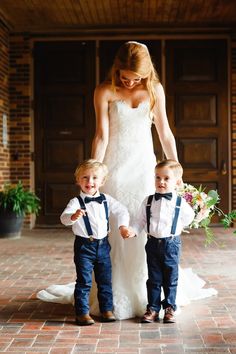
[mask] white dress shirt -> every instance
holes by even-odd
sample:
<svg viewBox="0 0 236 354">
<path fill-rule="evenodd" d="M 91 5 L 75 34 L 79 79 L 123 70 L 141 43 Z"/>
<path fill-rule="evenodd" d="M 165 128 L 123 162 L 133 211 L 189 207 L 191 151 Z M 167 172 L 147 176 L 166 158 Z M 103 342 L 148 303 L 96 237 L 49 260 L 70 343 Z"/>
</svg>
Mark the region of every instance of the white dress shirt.
<svg viewBox="0 0 236 354">
<path fill-rule="evenodd" d="M 85 204 L 89 220 L 93 233 L 93 237 L 97 239 L 101 239 L 107 236 L 107 222 L 104 205 L 94 201 Z M 77 197 L 71 199 L 66 207 L 60 217 L 61 222 L 66 226 L 72 226 L 72 230 L 74 234 L 83 237 L 87 238 L 89 237 L 86 229 L 83 217 L 81 217 L 74 221 L 71 220 L 71 216 L 79 209 L 81 208 L 79 201 Z M 111 214 L 115 216 L 117 220 L 117 228 L 122 225 L 127 227 L 129 224 L 129 214 L 127 208 L 115 199 L 109 195 L 104 194 L 107 200 L 108 212 L 109 216 Z M 80 195 L 84 201 L 85 196 L 90 197 L 92 195 L 88 195 L 80 191 Z M 96 197 L 100 195 L 100 193 L 96 193 L 93 197 Z"/>
<path fill-rule="evenodd" d="M 156 201 L 154 196 L 151 204 L 150 215 L 150 223 L 149 234 L 157 238 L 169 237 L 171 233 L 171 229 L 174 217 L 177 195 L 174 191 L 171 201 L 163 197 L 157 201 Z M 178 220 L 175 235 L 180 235 L 183 229 L 191 224 L 194 218 L 194 211 L 183 197 L 182 200 Z M 147 234 L 147 227 L 146 208 L 148 197 L 146 197 L 142 203 L 136 218 L 132 227 L 137 235 L 144 229 Z"/>
</svg>

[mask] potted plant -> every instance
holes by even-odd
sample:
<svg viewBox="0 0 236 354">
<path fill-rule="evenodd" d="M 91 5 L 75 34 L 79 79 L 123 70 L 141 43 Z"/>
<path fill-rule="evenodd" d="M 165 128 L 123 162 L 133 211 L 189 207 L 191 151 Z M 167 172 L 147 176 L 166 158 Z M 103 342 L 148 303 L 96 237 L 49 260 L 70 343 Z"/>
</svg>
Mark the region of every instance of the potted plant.
<svg viewBox="0 0 236 354">
<path fill-rule="evenodd" d="M 20 181 L 15 185 L 9 184 L 5 184 L 3 189 L 0 193 L 0 238 L 13 237 L 15 238 L 20 237 L 21 233 L 22 226 L 25 215 L 30 214 L 38 214 L 40 207 L 40 200 L 34 193 L 30 191 L 25 189 Z"/>
</svg>

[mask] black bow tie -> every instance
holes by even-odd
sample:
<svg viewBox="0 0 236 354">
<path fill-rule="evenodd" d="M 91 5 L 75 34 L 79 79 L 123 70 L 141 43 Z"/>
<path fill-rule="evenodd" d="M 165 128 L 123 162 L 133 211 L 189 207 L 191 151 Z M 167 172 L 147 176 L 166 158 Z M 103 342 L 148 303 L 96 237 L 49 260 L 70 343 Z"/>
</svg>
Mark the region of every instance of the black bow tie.
<svg viewBox="0 0 236 354">
<path fill-rule="evenodd" d="M 155 193 L 155 199 L 156 201 L 162 198 L 166 198 L 167 200 L 171 200 L 172 198 L 172 193 Z"/>
<path fill-rule="evenodd" d="M 101 195 L 97 197 L 85 197 L 84 200 L 85 203 L 91 203 L 89 202 L 93 201 L 97 202 L 101 204 L 103 201 L 104 199 Z"/>
</svg>

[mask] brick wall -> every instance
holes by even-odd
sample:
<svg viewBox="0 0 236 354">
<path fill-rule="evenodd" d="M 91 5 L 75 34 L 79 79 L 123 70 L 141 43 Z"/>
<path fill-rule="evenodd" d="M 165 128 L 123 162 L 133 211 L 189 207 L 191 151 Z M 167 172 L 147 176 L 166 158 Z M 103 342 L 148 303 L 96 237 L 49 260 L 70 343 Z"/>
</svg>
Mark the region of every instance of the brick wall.
<svg viewBox="0 0 236 354">
<path fill-rule="evenodd" d="M 231 91 L 232 95 L 231 106 L 232 128 L 232 209 L 236 209 L 236 33 L 235 35 L 232 39 L 231 54 L 231 63 L 232 67 L 231 84 Z"/>
<path fill-rule="evenodd" d="M 10 177 L 10 158 L 9 145 L 5 139 L 3 140 L 3 115 L 6 115 L 6 117 L 8 128 L 6 125 L 7 131 L 9 127 L 8 122 L 9 124 L 9 34 L 8 30 L 0 20 L 0 189 L 5 182 L 9 181 Z M 8 140 L 8 130 L 5 136 Z"/>
<path fill-rule="evenodd" d="M 30 67 L 31 53 L 28 38 L 23 36 L 9 36 L 9 32 L 3 23 L 0 22 L 0 189 L 5 182 L 9 182 L 16 183 L 19 179 L 26 187 L 30 187 L 30 151 L 31 135 L 30 131 L 31 127 L 30 112 Z M 3 138 L 3 115 L 5 114 L 7 118 L 7 136 L 8 142 L 4 145 Z"/>
<path fill-rule="evenodd" d="M 31 54 L 29 40 L 27 37 L 21 36 L 10 36 L 10 64 L 9 87 L 10 111 L 10 128 L 9 133 L 11 144 L 10 143 L 11 164 L 10 169 L 11 175 L 10 175 L 12 183 L 16 183 L 20 179 L 25 187 L 29 188 L 30 184 L 30 152 L 31 134 L 30 101 L 30 70 Z"/>
<path fill-rule="evenodd" d="M 31 137 L 32 139 L 31 128 L 32 124 L 31 119 L 31 99 L 30 76 L 31 54 L 29 38 L 22 35 L 10 35 L 9 57 L 10 62 L 9 81 L 9 97 L 10 107 L 9 105 L 10 119 L 9 133 L 10 143 L 10 178 L 12 183 L 17 183 L 20 179 L 25 188 L 30 188 L 32 178 L 30 169 L 31 159 L 30 153 L 31 149 Z M 27 226 L 32 223 L 33 218 L 31 216 L 27 216 L 24 222 L 26 227 Z"/>
</svg>

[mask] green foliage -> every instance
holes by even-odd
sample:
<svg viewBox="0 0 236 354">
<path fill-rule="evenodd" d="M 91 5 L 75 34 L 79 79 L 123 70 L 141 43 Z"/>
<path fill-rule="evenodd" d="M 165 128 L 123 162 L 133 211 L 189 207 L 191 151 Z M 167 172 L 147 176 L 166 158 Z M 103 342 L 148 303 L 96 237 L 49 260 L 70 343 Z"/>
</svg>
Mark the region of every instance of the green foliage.
<svg viewBox="0 0 236 354">
<path fill-rule="evenodd" d="M 40 207 L 40 199 L 32 192 L 28 190 L 24 189 L 24 188 L 20 180 L 15 186 L 8 184 L 5 185 L 3 190 L 0 193 L 0 209 L 2 208 L 6 210 L 10 210 L 14 212 L 19 216 L 24 216 L 27 214 L 31 214 L 33 213 L 38 214 Z"/>
<path fill-rule="evenodd" d="M 205 226 L 205 236 L 206 234 L 205 242 L 205 246 L 209 246 L 214 240 L 214 236 L 213 231 L 209 228 L 211 227 Z"/>
<path fill-rule="evenodd" d="M 223 218 L 221 219 L 221 223 L 222 223 L 225 229 L 230 227 L 233 222 L 236 221 L 236 210 L 235 210 L 231 211 L 231 212 L 227 214 L 223 214 Z M 236 230 L 235 229 L 234 234 L 236 234 Z"/>
<path fill-rule="evenodd" d="M 205 246 L 206 246 L 210 245 L 213 241 L 214 240 L 214 236 L 213 232 L 209 226 L 209 225 L 211 221 L 211 216 L 209 215 L 210 216 L 206 218 L 201 221 L 200 226 L 201 227 L 203 227 L 205 232 Z"/>
<path fill-rule="evenodd" d="M 204 228 L 205 233 L 206 237 L 205 240 L 205 246 L 209 246 L 210 244 L 214 242 L 218 244 L 215 240 L 214 234 L 210 227 L 210 224 L 212 216 L 216 213 L 219 213 L 217 214 L 223 218 L 220 221 L 223 225 L 225 229 L 230 228 L 232 225 L 236 220 L 236 210 L 234 210 L 226 214 L 218 207 L 216 206 L 220 201 L 220 197 L 217 191 L 218 190 L 211 190 L 207 193 L 208 199 L 206 205 L 207 209 L 211 209 L 213 211 L 209 214 L 210 215 L 201 221 L 199 226 Z M 200 192 L 204 192 L 205 187 L 203 189 L 201 185 L 198 190 L 200 194 Z M 236 229 L 233 233 L 236 235 Z"/>
<path fill-rule="evenodd" d="M 215 190 L 210 190 L 207 195 L 209 196 L 207 197 L 210 197 L 208 201 L 207 202 L 207 207 L 209 208 L 217 204 L 219 201 L 220 200 L 218 192 Z"/>
</svg>

